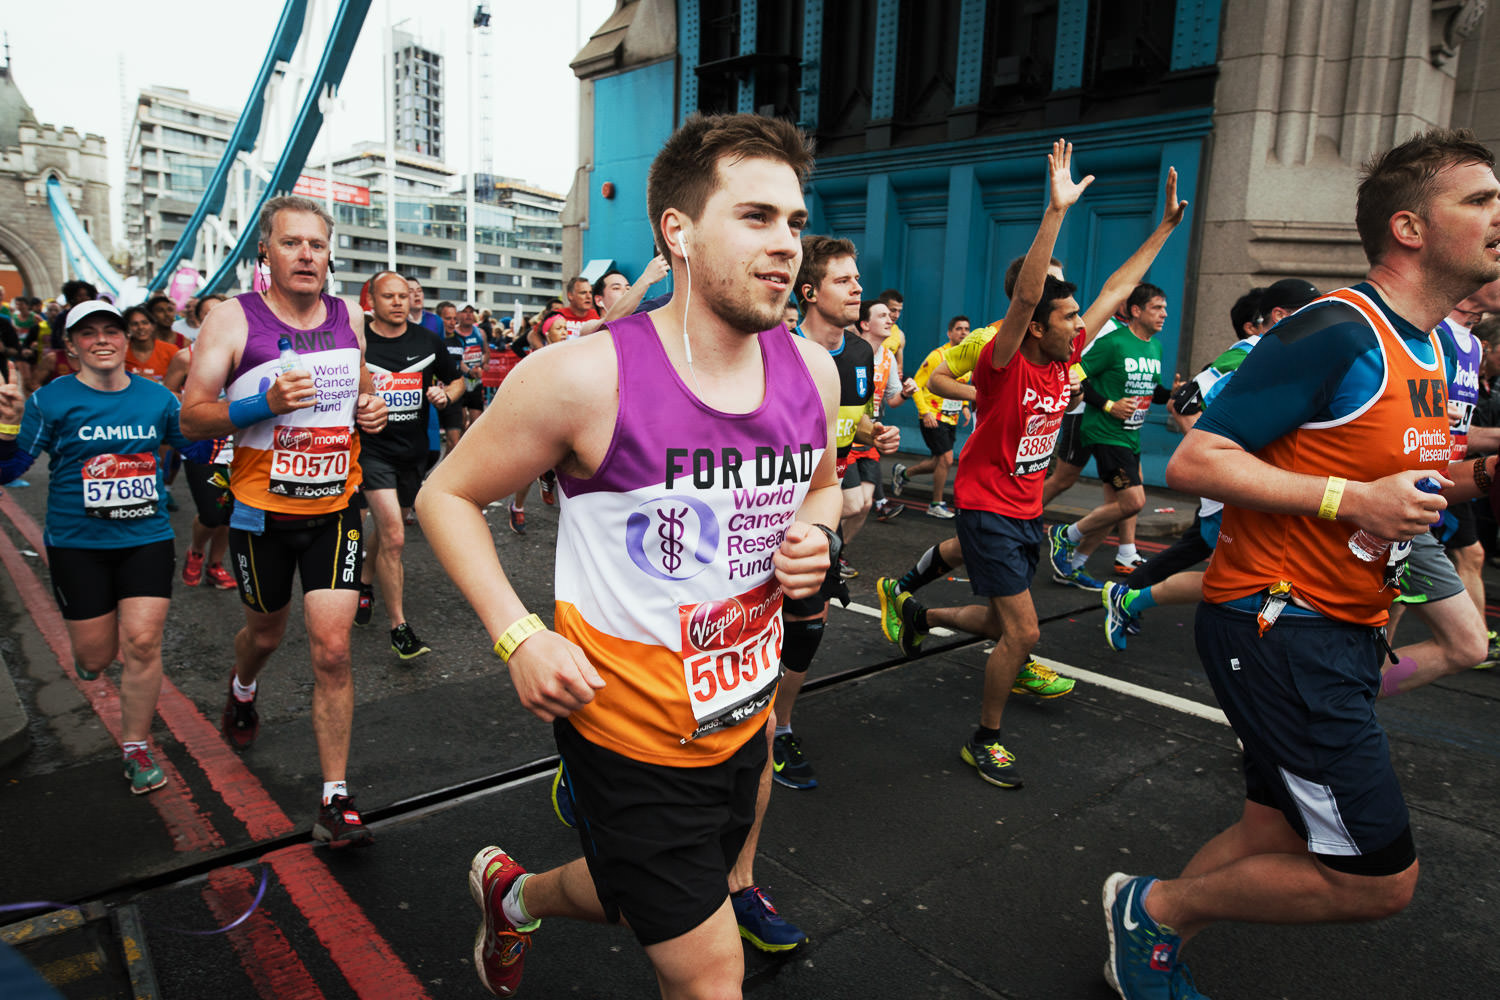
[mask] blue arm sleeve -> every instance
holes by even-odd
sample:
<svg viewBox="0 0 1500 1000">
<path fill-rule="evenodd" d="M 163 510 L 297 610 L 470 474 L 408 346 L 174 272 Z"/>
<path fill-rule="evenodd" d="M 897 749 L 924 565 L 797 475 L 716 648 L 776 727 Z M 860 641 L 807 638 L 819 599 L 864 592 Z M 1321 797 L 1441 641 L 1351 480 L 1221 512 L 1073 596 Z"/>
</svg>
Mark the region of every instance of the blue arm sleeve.
<svg viewBox="0 0 1500 1000">
<path fill-rule="evenodd" d="M 1356 409 L 1379 387 L 1383 374 L 1377 335 L 1363 320 L 1349 319 L 1333 305 L 1301 312 L 1282 322 L 1256 345 L 1199 421 L 1196 427 L 1226 437 L 1252 453 L 1306 422 L 1333 418 Z"/>
<path fill-rule="evenodd" d="M 19 448 L 15 440 L 0 440 L 0 484 L 8 483 L 23 475 L 35 461 L 35 456 Z"/>
</svg>

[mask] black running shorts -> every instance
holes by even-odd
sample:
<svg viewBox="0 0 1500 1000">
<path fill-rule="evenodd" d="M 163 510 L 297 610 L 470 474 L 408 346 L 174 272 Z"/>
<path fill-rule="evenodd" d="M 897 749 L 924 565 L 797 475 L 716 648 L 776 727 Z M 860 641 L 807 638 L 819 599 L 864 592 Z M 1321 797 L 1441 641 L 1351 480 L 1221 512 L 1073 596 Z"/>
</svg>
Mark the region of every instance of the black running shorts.
<svg viewBox="0 0 1500 1000">
<path fill-rule="evenodd" d="M 1199 654 L 1219 702 L 1244 747 L 1246 798 L 1281 811 L 1314 855 L 1330 869 L 1379 877 L 1404 871 L 1415 858 L 1407 807 L 1391 762 L 1388 741 L 1375 713 L 1383 645 L 1377 629 L 1286 612 L 1261 636 L 1252 612 L 1204 602 L 1198 606 L 1195 631 Z"/>
<path fill-rule="evenodd" d="M 359 590 L 362 549 L 360 542 L 360 519 L 349 508 L 317 517 L 281 518 L 267 513 L 264 532 L 256 534 L 232 527 L 229 534 L 229 546 L 242 602 L 253 610 L 263 613 L 277 612 L 290 601 L 293 578 L 300 574 L 303 593 L 322 589 Z"/>
<path fill-rule="evenodd" d="M 363 475 L 361 489 L 364 493 L 379 490 L 396 490 L 399 506 L 406 508 L 413 505 L 423 480 L 426 454 L 417 462 L 404 467 L 391 464 L 365 450 L 360 456 L 360 464 Z"/>
<path fill-rule="evenodd" d="M 439 428 L 444 431 L 451 430 L 462 430 L 464 426 L 464 415 L 463 396 L 459 400 L 451 402 L 443 408 L 437 410 Z"/>
<path fill-rule="evenodd" d="M 1054 455 L 1062 462 L 1081 468 L 1085 465 L 1090 457 L 1090 449 L 1082 440 L 1082 412 L 1064 414 L 1055 448 Z"/>
<path fill-rule="evenodd" d="M 228 524 L 232 509 L 232 494 L 228 486 L 229 466 L 220 464 L 201 464 L 184 460 L 183 467 L 199 521 L 207 528 L 214 529 Z M 224 485 L 215 484 L 215 475 Z"/>
<path fill-rule="evenodd" d="M 90 549 L 47 546 L 47 553 L 53 590 L 64 619 L 75 621 L 88 620 L 115 611 L 120 600 L 135 597 L 171 598 L 175 559 L 173 539 L 163 540 L 119 549 Z"/>
<path fill-rule="evenodd" d="M 460 401 L 465 409 L 481 411 L 485 408 L 484 388 L 480 386 L 467 391 L 461 397 Z"/>
<path fill-rule="evenodd" d="M 624 917 L 643 947 L 675 938 L 701 925 L 724 903 L 728 895 L 727 878 L 753 825 L 757 793 L 768 754 L 762 726 L 753 728 L 747 743 L 722 763 L 705 767 L 669 767 L 638 762 L 587 741 L 564 718 L 554 722 L 554 734 L 573 797 L 583 855 L 609 923 Z"/>
<path fill-rule="evenodd" d="M 1100 480 L 1119 490 L 1142 485 L 1143 481 L 1141 473 L 1139 454 L 1123 446 L 1104 444 L 1092 445 L 1092 454 L 1096 462 L 1097 474 Z"/>
<path fill-rule="evenodd" d="M 922 438 L 931 455 L 935 457 L 952 452 L 956 439 L 956 425 L 939 420 L 937 427 L 929 427 L 924 424 L 919 425 Z"/>
</svg>

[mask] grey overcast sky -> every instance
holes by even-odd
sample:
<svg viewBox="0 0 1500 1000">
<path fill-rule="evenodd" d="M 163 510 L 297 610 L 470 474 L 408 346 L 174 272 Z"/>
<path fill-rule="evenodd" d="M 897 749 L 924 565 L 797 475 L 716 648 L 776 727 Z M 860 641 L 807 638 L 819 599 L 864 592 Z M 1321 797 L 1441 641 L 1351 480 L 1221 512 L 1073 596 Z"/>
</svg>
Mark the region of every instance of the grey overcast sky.
<svg viewBox="0 0 1500 1000">
<path fill-rule="evenodd" d="M 8 38 L 13 76 L 40 121 L 105 136 L 111 162 L 112 221 L 119 239 L 125 150 L 135 96 L 143 87 L 160 85 L 188 90 L 194 100 L 240 112 L 284 4 L 278 0 L 130 0 L 77 0 L 56 4 L 13 1 L 0 24 Z M 615 8 L 614 0 L 491 0 L 492 24 L 490 39 L 495 171 L 564 194 L 571 185 L 576 162 L 578 82 L 567 66 L 581 45 Z M 467 163 L 466 35 L 475 5 L 471 0 L 374 0 L 339 93 L 345 107 L 332 121 L 335 150 L 366 140 L 383 142 L 382 61 L 385 15 L 443 54 L 449 73 L 445 159 L 460 171 Z M 311 6 L 322 6 L 312 23 L 327 23 L 337 0 L 312 0 Z M 320 136 L 309 159 L 315 165 L 325 155 L 324 137 Z M 314 66 L 323 46 L 318 38 L 308 61 Z"/>
</svg>

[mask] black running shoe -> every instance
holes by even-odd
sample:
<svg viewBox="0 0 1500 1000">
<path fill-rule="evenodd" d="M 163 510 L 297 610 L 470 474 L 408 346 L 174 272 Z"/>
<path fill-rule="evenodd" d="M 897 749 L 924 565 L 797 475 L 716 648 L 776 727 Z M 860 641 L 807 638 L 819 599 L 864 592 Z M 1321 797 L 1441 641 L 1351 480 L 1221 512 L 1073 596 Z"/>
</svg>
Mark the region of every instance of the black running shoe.
<svg viewBox="0 0 1500 1000">
<path fill-rule="evenodd" d="M 391 630 L 392 649 L 404 661 L 413 659 L 430 652 L 430 648 L 420 641 L 409 624 L 404 622 Z"/>
<path fill-rule="evenodd" d="M 312 831 L 313 838 L 333 848 L 370 846 L 373 842 L 373 836 L 363 824 L 361 815 L 355 807 L 352 797 L 335 795 L 320 810 Z"/>
<path fill-rule="evenodd" d="M 803 754 L 796 736 L 791 733 L 776 735 L 773 742 L 773 777 L 775 781 L 787 787 L 798 789 L 811 789 L 817 787 L 818 783 L 813 769 Z"/>
<path fill-rule="evenodd" d="M 232 748 L 238 751 L 244 751 L 252 745 L 258 734 L 259 721 L 254 696 L 248 701 L 241 701 L 235 696 L 232 679 L 221 723 L 221 730 Z"/>
<path fill-rule="evenodd" d="M 361 584 L 359 591 L 359 596 L 356 613 L 354 619 L 354 624 L 361 627 L 369 625 L 372 619 L 373 609 L 373 589 L 372 585 Z"/>
<path fill-rule="evenodd" d="M 913 593 L 902 591 L 897 594 L 895 604 L 895 612 L 899 622 L 896 639 L 903 653 L 909 657 L 917 655 L 928 633 L 918 625 L 919 615 L 924 609 Z"/>
</svg>

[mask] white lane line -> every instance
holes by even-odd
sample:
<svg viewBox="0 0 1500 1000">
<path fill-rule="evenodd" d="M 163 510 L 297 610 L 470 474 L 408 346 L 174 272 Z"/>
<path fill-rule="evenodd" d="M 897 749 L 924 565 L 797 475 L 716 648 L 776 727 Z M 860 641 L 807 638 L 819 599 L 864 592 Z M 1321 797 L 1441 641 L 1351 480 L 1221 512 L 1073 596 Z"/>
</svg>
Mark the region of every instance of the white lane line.
<svg viewBox="0 0 1500 1000">
<path fill-rule="evenodd" d="M 1146 687 L 1047 658 L 1038 656 L 1037 661 L 1056 670 L 1063 675 L 1174 710 L 1226 726 L 1230 724 L 1221 709 L 1178 696 Z"/>
<path fill-rule="evenodd" d="M 1227 718 L 1219 707 L 1201 703 L 1048 658 L 1037 656 L 1036 660 L 1066 676 L 1176 711 L 1223 725 L 1229 726 Z M 880 619 L 880 609 L 851 602 L 845 610 Z M 929 634 L 942 637 L 948 637 L 957 634 L 944 628 L 933 628 Z M 837 602 L 830 602 L 831 607 L 841 607 Z"/>
</svg>

